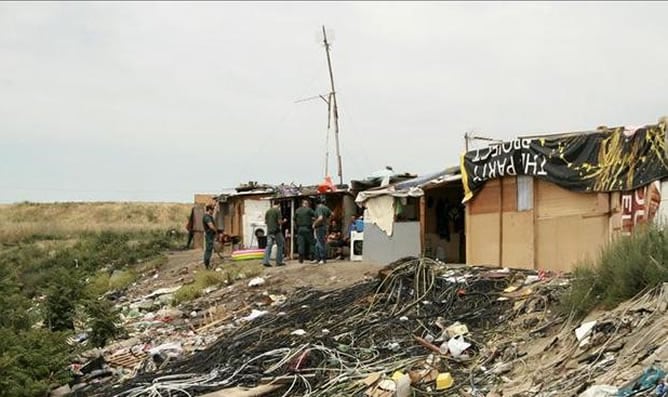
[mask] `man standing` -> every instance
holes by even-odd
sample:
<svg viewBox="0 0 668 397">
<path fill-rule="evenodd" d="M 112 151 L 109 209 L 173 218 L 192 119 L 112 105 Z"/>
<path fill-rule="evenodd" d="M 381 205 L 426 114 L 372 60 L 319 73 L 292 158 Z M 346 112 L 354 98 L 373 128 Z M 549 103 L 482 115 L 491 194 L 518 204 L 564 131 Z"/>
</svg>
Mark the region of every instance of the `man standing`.
<svg viewBox="0 0 668 397">
<path fill-rule="evenodd" d="M 325 197 L 321 195 L 320 202 L 316 207 L 315 214 L 316 219 L 313 224 L 313 227 L 315 231 L 316 243 L 316 256 L 315 260 L 317 260 L 319 264 L 325 264 L 327 259 L 327 249 L 326 245 L 327 231 L 329 220 L 332 214 L 331 210 L 325 205 Z"/>
<path fill-rule="evenodd" d="M 213 218 L 214 208 L 214 204 L 207 204 L 205 208 L 205 215 L 203 216 L 203 220 L 205 239 L 204 264 L 206 269 L 210 269 L 210 263 L 212 255 L 217 229 Z"/>
<path fill-rule="evenodd" d="M 286 264 L 283 262 L 284 238 L 282 233 L 281 226 L 285 221 L 282 217 L 280 206 L 275 202 L 273 206 L 268 209 L 265 214 L 265 222 L 267 226 L 267 245 L 264 256 L 263 263 L 264 267 L 270 267 L 271 252 L 274 242 L 277 244 L 276 262 L 277 266 L 282 266 Z"/>
<path fill-rule="evenodd" d="M 315 218 L 315 213 L 310 207 L 309 200 L 304 199 L 300 208 L 295 211 L 294 220 L 297 232 L 297 242 L 299 258 L 299 263 L 303 263 L 304 259 L 305 258 L 309 257 L 313 240 L 313 232 L 312 225 Z"/>
</svg>

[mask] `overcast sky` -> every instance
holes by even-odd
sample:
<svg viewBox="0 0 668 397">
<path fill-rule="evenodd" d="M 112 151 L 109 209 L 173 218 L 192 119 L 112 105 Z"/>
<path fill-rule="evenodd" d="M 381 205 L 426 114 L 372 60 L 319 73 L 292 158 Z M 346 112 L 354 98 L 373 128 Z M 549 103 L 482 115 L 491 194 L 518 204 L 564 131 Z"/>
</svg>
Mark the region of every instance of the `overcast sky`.
<svg viewBox="0 0 668 397">
<path fill-rule="evenodd" d="M 0 4 L 0 202 L 108 200 L 191 201 L 193 192 L 217 192 L 245 181 L 315 183 L 323 178 L 327 108 L 321 100 L 295 104 L 295 100 L 329 92 L 326 60 L 319 32 L 324 23 L 333 34 L 332 58 L 339 101 L 344 180 L 361 178 L 389 164 L 401 172 L 429 173 L 458 163 L 466 130 L 501 139 L 531 133 L 585 130 L 601 126 L 651 124 L 668 113 L 668 3 L 379 3 L 279 3 L 163 3 L 109 2 L 87 3 L 4 3 Z M 329 172 L 337 174 L 333 160 Z"/>
</svg>

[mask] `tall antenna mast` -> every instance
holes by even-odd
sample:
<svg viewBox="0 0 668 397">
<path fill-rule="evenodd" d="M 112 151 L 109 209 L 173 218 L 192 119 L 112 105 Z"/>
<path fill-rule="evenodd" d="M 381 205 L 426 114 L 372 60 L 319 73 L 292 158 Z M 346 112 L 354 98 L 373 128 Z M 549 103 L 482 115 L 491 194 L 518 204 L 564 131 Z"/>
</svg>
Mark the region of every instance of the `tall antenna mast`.
<svg viewBox="0 0 668 397">
<path fill-rule="evenodd" d="M 331 91 L 329 94 L 329 99 L 328 104 L 329 110 L 328 117 L 331 117 L 328 121 L 328 127 L 331 119 L 333 117 L 334 125 L 338 171 L 339 183 L 343 185 L 342 165 L 342 161 L 340 153 L 339 134 L 338 109 L 332 67 L 331 63 L 330 48 L 324 24 L 322 27 L 323 36 L 323 40 L 326 52 L 331 87 Z"/>
</svg>

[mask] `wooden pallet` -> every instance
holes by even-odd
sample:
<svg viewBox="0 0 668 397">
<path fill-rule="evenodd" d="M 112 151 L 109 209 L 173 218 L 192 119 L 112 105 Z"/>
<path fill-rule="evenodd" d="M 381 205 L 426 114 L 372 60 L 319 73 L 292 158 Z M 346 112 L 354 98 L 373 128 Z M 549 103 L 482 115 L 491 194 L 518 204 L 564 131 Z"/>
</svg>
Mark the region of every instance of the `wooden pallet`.
<svg viewBox="0 0 668 397">
<path fill-rule="evenodd" d="M 135 367 L 147 357 L 147 354 L 144 352 L 139 353 L 141 354 L 136 355 L 130 352 L 125 352 L 108 357 L 106 361 L 114 366 L 118 366 L 126 368 L 131 369 Z"/>
</svg>

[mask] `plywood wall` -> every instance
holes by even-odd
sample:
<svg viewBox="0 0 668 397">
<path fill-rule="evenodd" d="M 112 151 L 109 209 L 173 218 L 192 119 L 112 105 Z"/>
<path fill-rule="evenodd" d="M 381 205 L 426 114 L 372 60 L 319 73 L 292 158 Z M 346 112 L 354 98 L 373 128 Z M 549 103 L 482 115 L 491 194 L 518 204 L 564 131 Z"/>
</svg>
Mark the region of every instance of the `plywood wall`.
<svg viewBox="0 0 668 397">
<path fill-rule="evenodd" d="M 609 241 L 610 231 L 610 204 L 609 193 L 579 193 L 570 191 L 545 181 L 537 181 L 536 186 L 536 268 L 562 271 L 569 271 L 579 262 L 589 259 L 595 259 L 604 245 Z"/>
<path fill-rule="evenodd" d="M 583 217 L 579 215 L 562 216 L 538 220 L 536 226 L 536 268 L 557 271 L 571 271 L 579 262 L 596 259 L 601 249 L 608 242 L 608 220 L 606 216 L 588 217 Z"/>
<path fill-rule="evenodd" d="M 610 195 L 606 193 L 578 193 L 567 190 L 545 181 L 534 179 L 533 190 L 534 204 L 532 210 L 517 212 L 517 186 L 515 177 L 506 177 L 502 180 L 489 181 L 467 205 L 467 263 L 472 264 L 565 271 L 571 270 L 579 261 L 596 258 L 602 247 L 609 241 L 610 231 Z M 500 205 L 503 209 L 503 219 L 499 213 Z M 500 194 L 503 189 L 503 201 L 500 200 Z"/>
<path fill-rule="evenodd" d="M 227 212 L 224 216 L 224 223 L 225 233 L 231 236 L 237 236 L 241 237 L 243 233 L 242 221 L 243 209 L 243 199 L 240 197 L 234 197 L 230 198 L 226 204 L 227 208 Z"/>
<path fill-rule="evenodd" d="M 499 237 L 500 239 L 499 227 L 500 221 L 497 213 L 487 213 L 483 214 L 469 214 L 467 223 L 468 227 L 466 234 L 467 238 L 467 264 L 481 265 L 498 266 L 499 256 Z"/>
<path fill-rule="evenodd" d="M 503 241 L 502 262 L 503 266 L 518 268 L 532 269 L 535 261 L 534 254 L 534 216 L 533 211 L 525 211 L 521 212 L 507 212 L 503 214 Z"/>
</svg>

